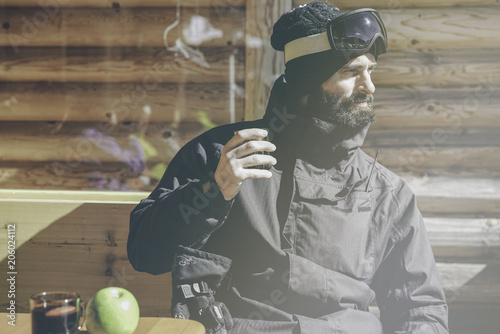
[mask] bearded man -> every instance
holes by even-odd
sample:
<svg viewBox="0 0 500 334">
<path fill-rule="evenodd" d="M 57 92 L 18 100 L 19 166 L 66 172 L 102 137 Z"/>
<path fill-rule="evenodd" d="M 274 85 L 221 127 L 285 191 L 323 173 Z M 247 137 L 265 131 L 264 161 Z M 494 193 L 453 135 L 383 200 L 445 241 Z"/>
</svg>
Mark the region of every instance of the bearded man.
<svg viewBox="0 0 500 334">
<path fill-rule="evenodd" d="M 172 271 L 172 313 L 173 317 L 194 319 L 203 323 L 208 333 L 366 333 L 447 333 L 448 310 L 424 224 L 413 194 L 405 181 L 378 163 L 360 149 L 370 125 L 375 121 L 372 105 L 375 87 L 371 79 L 379 55 L 388 51 L 386 31 L 378 12 L 369 8 L 342 14 L 333 4 L 313 2 L 284 14 L 274 25 L 271 43 L 276 50 L 284 52 L 286 71 L 275 82 L 264 119 L 225 125 L 208 131 L 186 144 L 172 161 L 157 188 L 135 208 L 131 215 L 128 249 L 129 259 L 136 270 L 159 274 Z M 380 318 L 370 312 L 369 307 L 375 300 L 380 310 Z"/>
</svg>

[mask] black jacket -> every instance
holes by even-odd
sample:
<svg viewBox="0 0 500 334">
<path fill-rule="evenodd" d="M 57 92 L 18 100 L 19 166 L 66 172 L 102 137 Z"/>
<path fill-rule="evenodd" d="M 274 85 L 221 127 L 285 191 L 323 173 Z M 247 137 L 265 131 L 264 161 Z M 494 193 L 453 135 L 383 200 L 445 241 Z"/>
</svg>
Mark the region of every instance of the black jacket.
<svg viewBox="0 0 500 334">
<path fill-rule="evenodd" d="M 132 211 L 131 216 L 128 250 L 129 259 L 136 270 L 159 274 L 171 271 L 176 246 L 183 245 L 224 256 L 232 259 L 230 288 L 219 291 L 217 296 L 227 305 L 234 318 L 235 327 L 231 333 L 447 333 L 448 310 L 424 224 L 413 193 L 403 179 L 376 162 L 372 177 L 368 179 L 374 160 L 359 149 L 369 128 L 349 130 L 318 120 L 295 115 L 282 106 L 284 82 L 279 79 L 273 89 L 271 99 L 264 119 L 221 126 L 208 131 L 186 144 L 172 161 L 157 188 Z M 213 179 L 222 148 L 236 130 L 253 127 L 268 128 L 278 149 L 274 154 L 279 163 L 271 169 L 272 179 L 246 179 L 236 199 L 225 201 Z M 380 320 L 367 310 L 375 298 L 380 309 Z M 206 180 L 211 180 L 212 188 L 204 194 L 201 185 Z"/>
</svg>

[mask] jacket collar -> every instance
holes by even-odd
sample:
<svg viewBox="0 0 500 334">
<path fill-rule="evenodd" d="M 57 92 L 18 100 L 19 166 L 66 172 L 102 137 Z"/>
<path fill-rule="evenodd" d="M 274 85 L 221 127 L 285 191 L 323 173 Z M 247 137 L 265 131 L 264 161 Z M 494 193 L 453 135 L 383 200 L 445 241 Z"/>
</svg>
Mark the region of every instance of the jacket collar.
<svg viewBox="0 0 500 334">
<path fill-rule="evenodd" d="M 369 128 L 369 125 L 363 127 L 351 128 L 341 126 L 315 118 L 311 118 L 308 125 L 304 130 L 301 142 L 297 145 L 297 157 L 302 159 L 320 168 L 329 169 L 338 165 L 340 167 L 350 160 L 354 153 L 363 143 Z"/>
</svg>

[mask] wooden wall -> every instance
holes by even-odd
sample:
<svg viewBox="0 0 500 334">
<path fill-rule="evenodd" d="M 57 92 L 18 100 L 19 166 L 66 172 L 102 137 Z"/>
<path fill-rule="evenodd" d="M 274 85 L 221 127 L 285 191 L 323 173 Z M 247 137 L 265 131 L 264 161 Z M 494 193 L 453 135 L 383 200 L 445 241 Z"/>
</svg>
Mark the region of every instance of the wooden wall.
<svg viewBox="0 0 500 334">
<path fill-rule="evenodd" d="M 149 191 L 155 186 L 159 176 L 180 146 L 210 126 L 242 120 L 244 115 L 245 49 L 245 0 L 218 0 L 182 1 L 182 7 L 175 1 L 83 1 L 53 0 L 54 5 L 43 8 L 34 0 L 13 1 L 7 0 L 1 9 L 0 48 L 0 158 L 3 163 L 0 170 L 0 187 L 22 189 L 96 189 Z M 131 164 L 130 158 L 138 162 L 138 166 Z"/>
<path fill-rule="evenodd" d="M 110 1 L 68 0 L 0 0 L 0 191 L 0 224 L 6 231 L 12 223 L 16 225 L 17 312 L 28 312 L 28 296 L 42 290 L 77 290 L 86 301 L 100 288 L 112 285 L 128 288 L 138 298 L 143 316 L 165 316 L 170 314 L 171 284 L 169 274 L 158 276 L 135 272 L 127 260 L 126 249 L 129 214 L 133 207 L 152 190 L 173 156 L 181 146 L 198 134 L 213 126 L 243 120 L 245 116 L 245 94 L 261 95 L 263 100 L 272 81 L 262 86 L 262 74 L 269 74 L 268 68 L 279 68 L 281 57 L 262 47 L 269 39 L 269 22 L 258 24 L 258 20 L 275 21 L 283 11 L 291 8 L 291 1 L 266 1 L 264 10 L 262 1 L 224 0 L 156 1 L 122 0 Z M 1 233 L 0 240 L 3 249 L 7 249 L 8 233 Z M 8 268 L 7 253 L 2 253 L 1 268 Z M 2 293 L 0 300 L 2 307 L 9 303 L 7 295 Z M 0 290 L 7 291 L 4 279 L 0 284 Z M 249 48 L 244 40 L 249 37 L 253 40 Z"/>
<path fill-rule="evenodd" d="M 262 116 L 273 79 L 283 71 L 282 54 L 273 51 L 268 43 L 272 25 L 283 11 L 305 2 L 298 0 L 194 0 L 178 2 L 173 0 L 53 0 L 57 5 L 43 9 L 36 0 L 0 0 L 0 189 L 1 224 L 17 223 L 20 229 L 19 271 L 26 274 L 18 279 L 22 312 L 27 310 L 27 295 L 44 288 L 75 288 L 88 298 L 96 289 L 111 283 L 131 289 L 138 297 L 144 315 L 168 315 L 169 275 L 155 277 L 134 272 L 126 260 L 125 249 L 129 210 L 152 189 L 171 158 L 184 143 L 211 126 Z M 450 306 L 450 326 L 453 333 L 497 333 L 496 318 L 500 313 L 500 82 L 500 7 L 497 0 L 362 0 L 354 2 L 339 0 L 333 2 L 342 10 L 372 6 L 381 12 L 389 33 L 389 53 L 380 57 L 376 75 L 375 111 L 378 117 L 365 142 L 365 150 L 372 155 L 380 149 L 379 161 L 405 178 L 418 196 Z M 209 20 L 213 38 L 196 45 L 197 29 Z M 173 49 L 178 36 L 191 49 Z M 116 193 L 88 191 L 95 190 L 129 190 Z M 0 305 L 6 305 L 5 296 L 0 296 Z"/>
</svg>

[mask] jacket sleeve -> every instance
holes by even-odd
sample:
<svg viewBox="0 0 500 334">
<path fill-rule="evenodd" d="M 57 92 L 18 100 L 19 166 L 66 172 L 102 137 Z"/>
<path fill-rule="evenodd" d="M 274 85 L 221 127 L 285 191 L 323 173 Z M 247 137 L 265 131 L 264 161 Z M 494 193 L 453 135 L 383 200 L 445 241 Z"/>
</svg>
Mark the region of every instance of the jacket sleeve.
<svg viewBox="0 0 500 334">
<path fill-rule="evenodd" d="M 399 212 L 392 228 L 391 235 L 385 253 L 385 258 L 379 267 L 372 282 L 372 287 L 376 294 L 377 303 L 380 310 L 381 321 L 386 334 L 391 333 L 448 333 L 448 309 L 434 258 L 421 213 L 418 209 L 415 196 L 405 184 L 405 190 L 400 192 L 396 197 L 406 199 L 401 202 Z"/>
<path fill-rule="evenodd" d="M 218 147 L 214 144 L 202 145 L 200 140 L 194 140 L 182 148 L 170 163 L 160 183 L 150 196 L 139 203 L 130 214 L 130 225 L 127 246 L 128 258 L 135 270 L 148 272 L 154 274 L 159 274 L 171 271 L 175 252 L 178 245 L 199 248 L 205 243 L 212 232 L 222 225 L 230 209 L 232 202 L 224 199 L 213 177 L 218 162 L 222 145 Z"/>
</svg>

